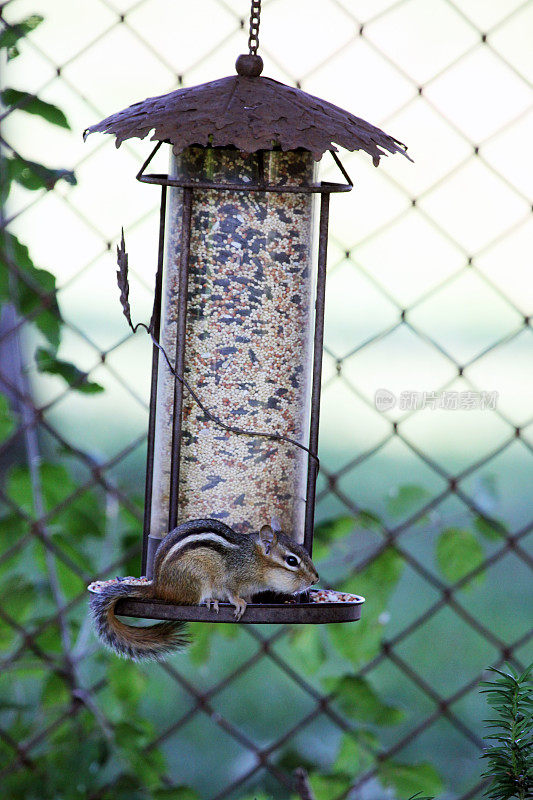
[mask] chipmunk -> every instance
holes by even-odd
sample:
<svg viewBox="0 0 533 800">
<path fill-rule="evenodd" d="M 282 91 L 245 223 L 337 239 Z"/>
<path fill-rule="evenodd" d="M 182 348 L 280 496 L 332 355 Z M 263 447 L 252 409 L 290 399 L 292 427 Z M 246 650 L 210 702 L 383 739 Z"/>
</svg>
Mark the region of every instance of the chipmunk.
<svg viewBox="0 0 533 800">
<path fill-rule="evenodd" d="M 204 604 L 218 612 L 218 601 L 228 600 L 234 607 L 237 620 L 241 618 L 253 594 L 268 591 L 292 594 L 301 593 L 317 582 L 319 577 L 310 557 L 303 547 L 266 524 L 258 533 L 240 534 L 219 520 L 205 519 L 183 523 L 166 535 L 156 551 L 152 583 L 140 586 L 131 586 L 125 582 L 107 586 L 98 594 L 92 596 L 90 606 L 96 631 L 103 644 L 120 656 L 134 660 L 163 660 L 173 651 L 183 650 L 189 642 L 185 622 L 173 621 L 159 623 L 149 627 L 127 626 L 116 618 L 114 608 L 119 599 L 128 598 L 158 599 L 177 604 Z"/>
</svg>

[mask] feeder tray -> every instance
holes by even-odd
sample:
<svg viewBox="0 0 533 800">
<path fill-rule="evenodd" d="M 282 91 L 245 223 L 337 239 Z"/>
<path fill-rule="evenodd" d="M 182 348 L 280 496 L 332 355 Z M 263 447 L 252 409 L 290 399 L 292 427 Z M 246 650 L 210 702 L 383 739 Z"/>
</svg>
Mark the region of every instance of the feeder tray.
<svg viewBox="0 0 533 800">
<path fill-rule="evenodd" d="M 275 595 L 260 595 L 265 601 L 249 603 L 243 615 L 238 622 L 246 624 L 269 623 L 308 624 L 318 624 L 356 621 L 360 619 L 364 598 L 358 595 L 328 590 L 311 590 L 306 594 L 305 599 Z M 190 605 L 175 605 L 153 599 L 147 600 L 133 598 L 118 601 L 115 612 L 121 616 L 160 620 L 176 620 L 192 622 L 236 623 L 234 608 L 230 603 L 220 603 L 218 613 L 204 606 Z M 117 580 L 92 582 L 87 589 L 91 592 L 97 594 L 106 586 L 116 583 Z M 121 578 L 120 582 L 134 587 L 151 583 L 147 579 Z"/>
</svg>

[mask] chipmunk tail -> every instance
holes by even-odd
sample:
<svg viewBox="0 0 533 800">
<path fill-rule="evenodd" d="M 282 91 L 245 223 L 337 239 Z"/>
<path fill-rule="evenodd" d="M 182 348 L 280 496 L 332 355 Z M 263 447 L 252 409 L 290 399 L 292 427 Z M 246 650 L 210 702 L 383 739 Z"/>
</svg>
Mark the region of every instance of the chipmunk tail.
<svg viewBox="0 0 533 800">
<path fill-rule="evenodd" d="M 107 585 L 97 594 L 92 595 L 90 603 L 91 615 L 95 631 L 101 642 L 118 656 L 136 661 L 161 661 L 166 659 L 171 653 L 185 649 L 190 641 L 188 636 L 186 623 L 177 621 L 162 622 L 148 627 L 140 627 L 123 624 L 115 615 L 115 606 L 120 599 L 131 598 L 151 598 L 151 586 L 133 587 L 124 583 Z"/>
</svg>

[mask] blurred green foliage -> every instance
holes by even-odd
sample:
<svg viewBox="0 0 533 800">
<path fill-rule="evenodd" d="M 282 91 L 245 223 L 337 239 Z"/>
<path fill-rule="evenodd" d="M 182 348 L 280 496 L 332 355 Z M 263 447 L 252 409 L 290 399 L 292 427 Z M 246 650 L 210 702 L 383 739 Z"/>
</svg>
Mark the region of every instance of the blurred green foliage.
<svg viewBox="0 0 533 800">
<path fill-rule="evenodd" d="M 87 381 L 87 375 L 68 362 L 57 358 L 62 320 L 56 295 L 56 279 L 49 271 L 36 267 L 31 258 L 27 246 L 2 226 L 0 233 L 0 304 L 11 302 L 21 316 L 31 320 L 48 343 L 48 349 L 40 348 L 37 354 L 37 367 L 41 371 L 61 376 L 70 388 L 82 392 L 94 392 L 103 390 L 97 383 Z M 60 179 L 74 186 L 76 182 L 74 171 L 49 167 L 21 155 L 12 144 L 3 137 L 0 165 L 0 201 L 3 207 L 8 200 L 12 186 L 18 184 L 30 191 L 51 190 Z M 69 129 L 69 123 L 64 113 L 57 107 L 23 90 L 8 87 L 0 92 L 1 104 L 12 114 L 30 114 L 39 116 L 50 124 Z M 33 15 L 12 26 L 6 26 L 0 34 L 0 51 L 7 51 L 8 59 L 19 55 L 18 45 L 25 35 L 36 28 L 44 19 L 38 15 Z"/>
</svg>

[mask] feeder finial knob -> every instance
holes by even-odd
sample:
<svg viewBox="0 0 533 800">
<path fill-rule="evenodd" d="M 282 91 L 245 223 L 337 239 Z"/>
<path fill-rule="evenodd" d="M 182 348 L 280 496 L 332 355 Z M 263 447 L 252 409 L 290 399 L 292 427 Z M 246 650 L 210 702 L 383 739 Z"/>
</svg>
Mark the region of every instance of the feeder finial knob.
<svg viewBox="0 0 533 800">
<path fill-rule="evenodd" d="M 235 65 L 238 75 L 245 77 L 258 77 L 261 73 L 263 69 L 263 61 L 260 55 L 254 54 L 242 54 L 238 56 Z"/>
</svg>

